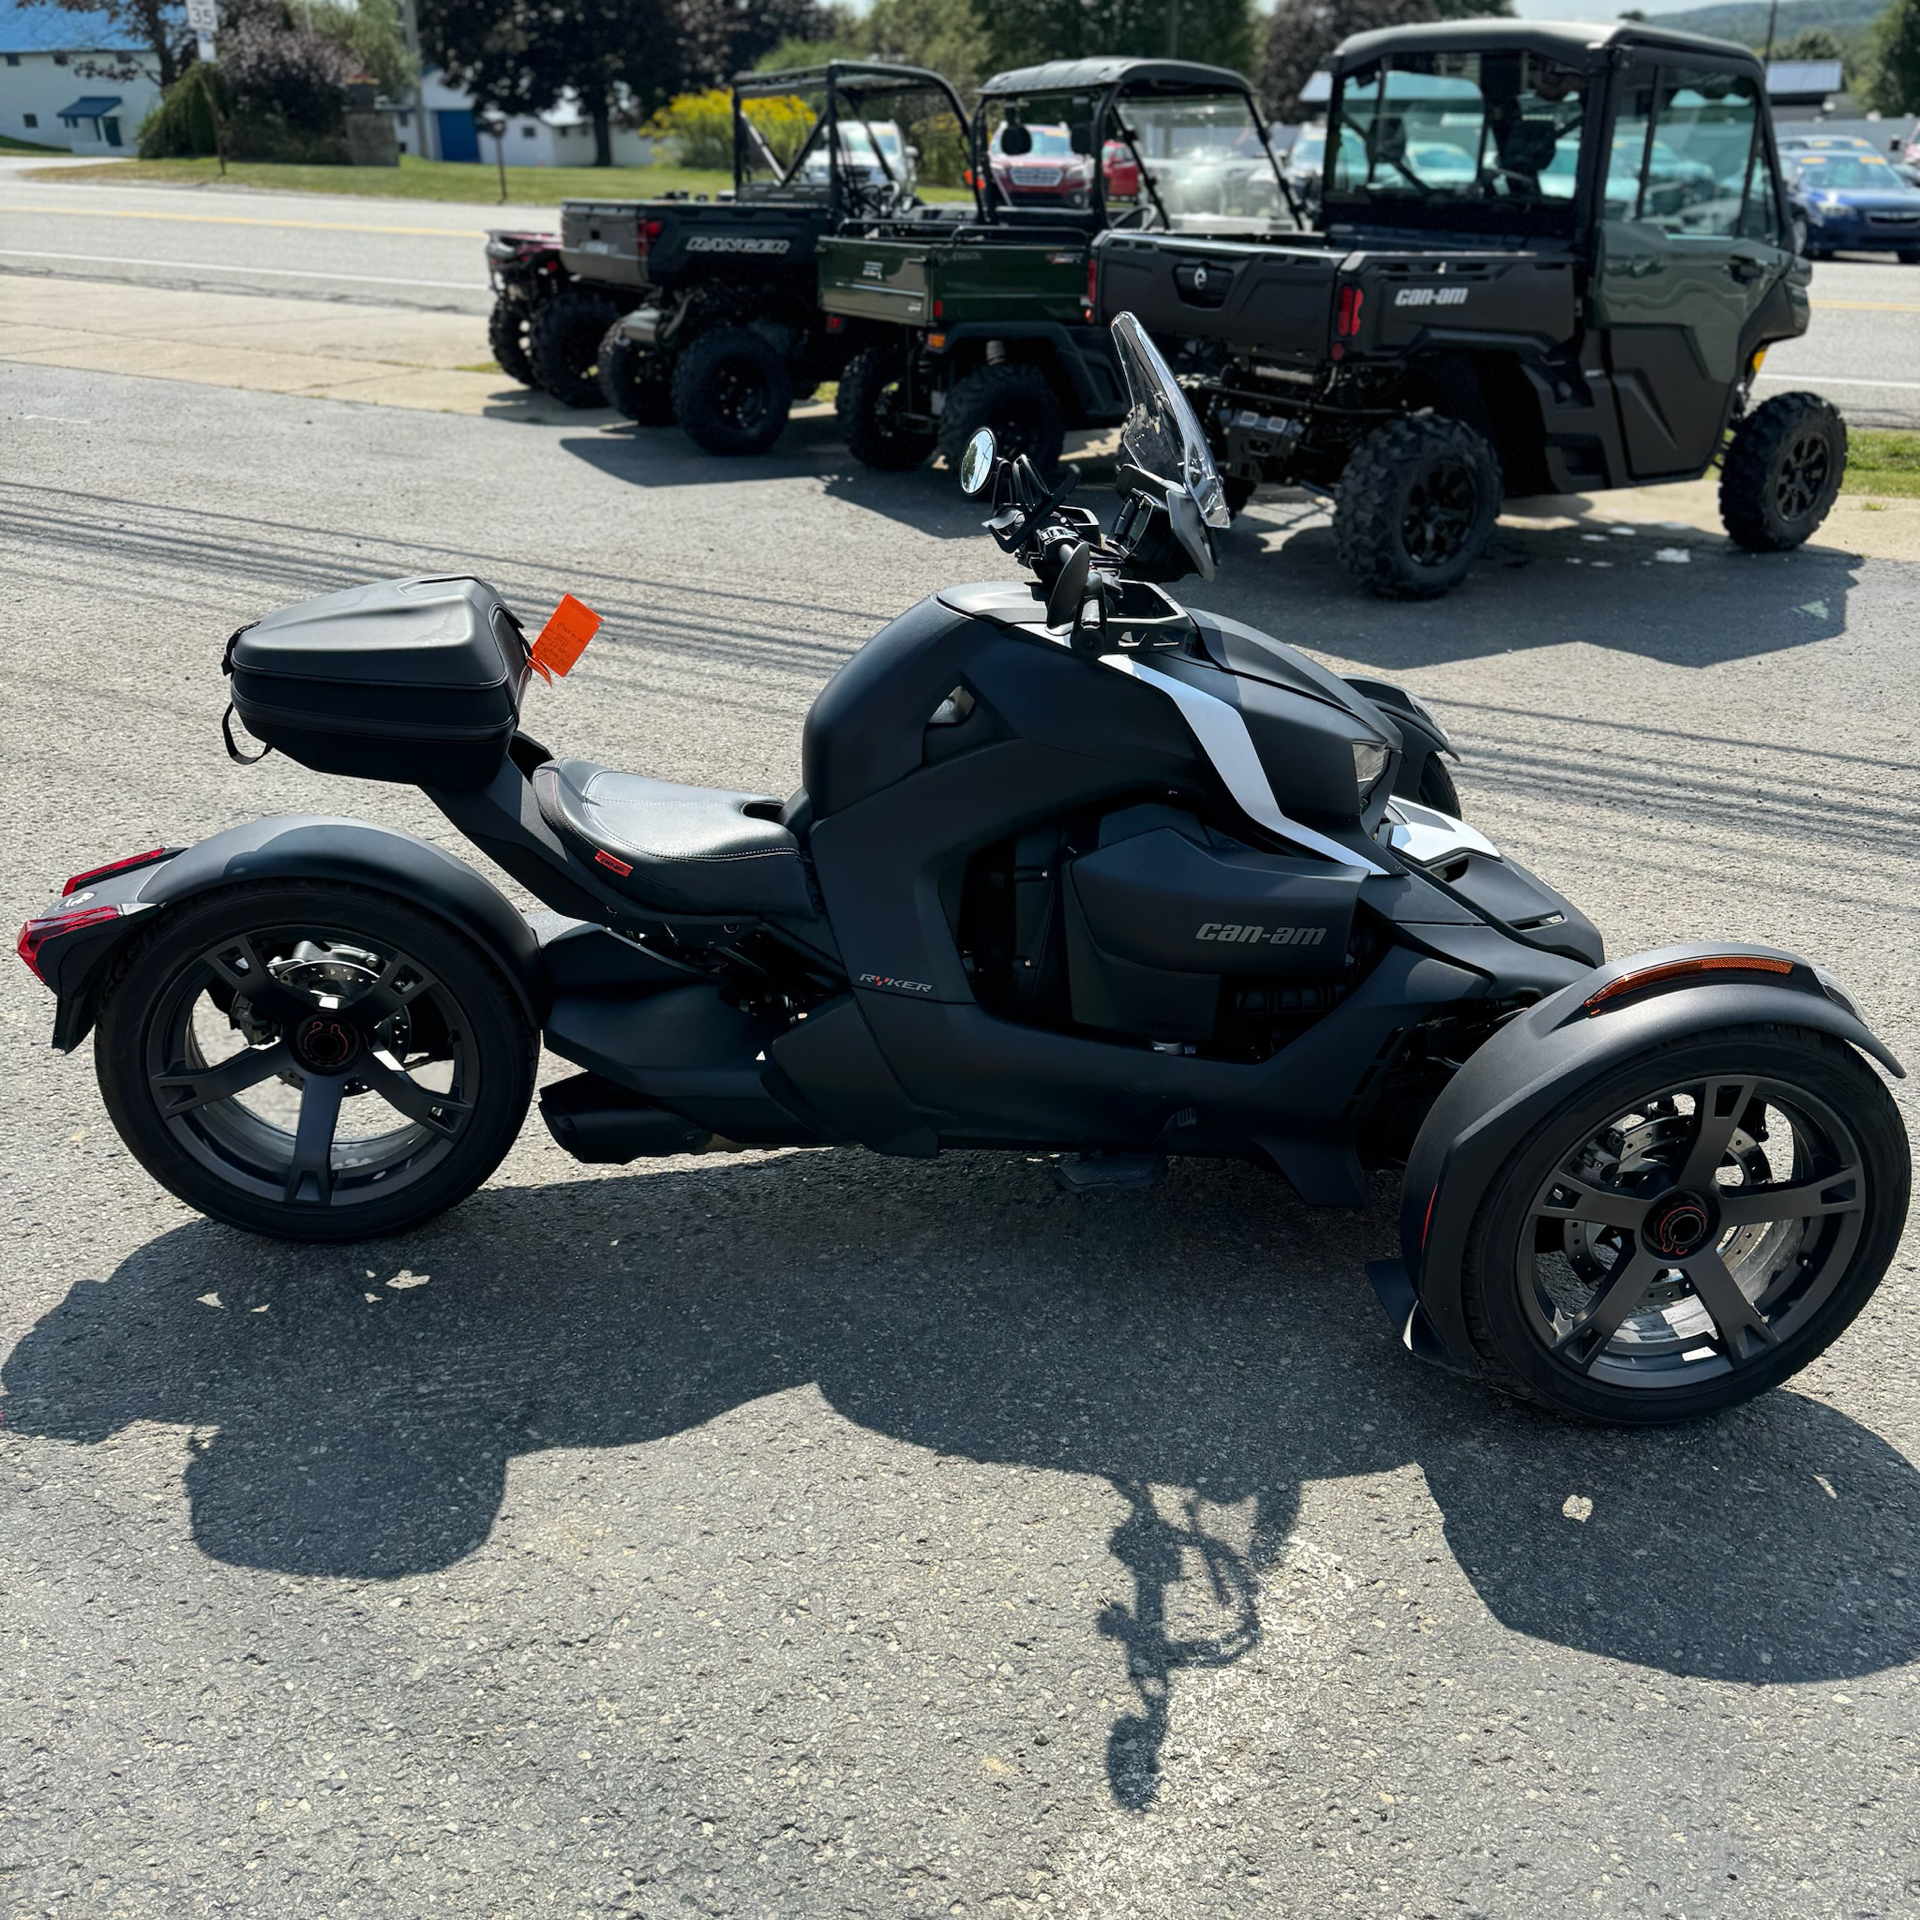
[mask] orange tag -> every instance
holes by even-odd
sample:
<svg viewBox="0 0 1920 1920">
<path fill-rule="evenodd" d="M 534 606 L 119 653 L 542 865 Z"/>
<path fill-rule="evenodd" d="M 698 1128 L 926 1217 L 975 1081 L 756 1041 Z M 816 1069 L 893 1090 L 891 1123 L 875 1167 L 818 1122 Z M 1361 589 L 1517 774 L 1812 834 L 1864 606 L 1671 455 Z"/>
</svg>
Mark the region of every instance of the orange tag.
<svg viewBox="0 0 1920 1920">
<path fill-rule="evenodd" d="M 553 674 L 566 675 L 576 663 L 602 623 L 601 617 L 572 595 L 566 593 L 541 631 L 531 652 L 530 663 L 550 684 Z"/>
</svg>

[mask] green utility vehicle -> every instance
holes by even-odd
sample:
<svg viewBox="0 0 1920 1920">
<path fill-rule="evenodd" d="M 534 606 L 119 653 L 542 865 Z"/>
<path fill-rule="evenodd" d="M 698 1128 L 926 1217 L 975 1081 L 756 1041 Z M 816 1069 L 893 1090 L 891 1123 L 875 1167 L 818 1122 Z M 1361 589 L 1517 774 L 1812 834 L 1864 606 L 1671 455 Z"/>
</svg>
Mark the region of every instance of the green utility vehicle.
<svg viewBox="0 0 1920 1920">
<path fill-rule="evenodd" d="M 1095 304 L 1102 318 L 1131 311 L 1182 367 L 1230 488 L 1277 480 L 1334 494 L 1337 549 L 1358 579 L 1386 597 L 1425 598 L 1457 585 L 1481 555 L 1506 495 L 1570 494 L 1698 477 L 1720 462 L 1720 516 L 1733 540 L 1754 551 L 1781 551 L 1807 540 L 1829 512 L 1845 470 L 1846 429 L 1831 404 L 1809 393 L 1753 397 L 1767 347 L 1807 331 L 1810 273 L 1783 189 L 1760 61 L 1746 49 L 1642 22 L 1605 26 L 1486 19 L 1367 32 L 1344 41 L 1333 57 L 1322 234 L 1225 240 L 1191 233 L 1108 232 L 1097 245 Z"/>
<path fill-rule="evenodd" d="M 593 350 L 605 400 L 644 425 L 677 421 L 698 446 L 717 455 L 763 452 L 782 432 L 792 402 L 839 375 L 849 348 L 842 329 L 829 324 L 816 302 L 816 246 L 845 223 L 883 218 L 927 230 L 959 224 L 974 212 L 964 189 L 968 117 L 947 81 L 926 70 L 867 62 L 835 62 L 818 68 L 742 75 L 733 87 L 735 187 L 717 199 L 668 198 L 638 203 L 570 203 L 563 211 L 563 257 L 571 270 L 621 287 L 604 295 Z M 944 189 L 959 198 L 928 206 L 920 196 Z"/>
<path fill-rule="evenodd" d="M 938 227 L 878 217 L 819 243 L 819 302 L 852 349 L 839 384 L 838 412 L 851 451 L 871 468 L 904 471 L 939 451 L 952 468 L 977 429 L 990 426 L 1003 452 L 1028 455 L 1043 472 L 1058 460 L 1066 428 L 1117 423 L 1127 404 L 1106 327 L 1089 324 L 1089 245 L 1108 225 L 1212 234 L 1261 233 L 1288 219 L 1293 209 L 1248 82 L 1229 70 L 1170 60 L 1106 58 L 1056 62 L 997 75 L 983 86 L 972 129 L 970 177 L 978 205 L 965 225 Z"/>
</svg>

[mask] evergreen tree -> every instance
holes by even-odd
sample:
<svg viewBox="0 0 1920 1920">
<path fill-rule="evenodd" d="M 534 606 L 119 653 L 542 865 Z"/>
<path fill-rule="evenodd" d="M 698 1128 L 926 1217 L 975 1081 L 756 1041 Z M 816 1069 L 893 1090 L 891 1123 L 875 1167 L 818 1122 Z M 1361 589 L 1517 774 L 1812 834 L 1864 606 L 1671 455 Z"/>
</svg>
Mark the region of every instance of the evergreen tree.
<svg viewBox="0 0 1920 1920">
<path fill-rule="evenodd" d="M 1895 0 L 1874 22 L 1871 39 L 1871 79 L 1866 89 L 1867 105 L 1881 112 L 1899 114 L 1920 111 L 1920 0 Z"/>
<path fill-rule="evenodd" d="M 1178 57 L 1218 65 L 1250 74 L 1259 41 L 1249 0 L 976 0 L 994 70 L 1106 54 Z"/>
</svg>

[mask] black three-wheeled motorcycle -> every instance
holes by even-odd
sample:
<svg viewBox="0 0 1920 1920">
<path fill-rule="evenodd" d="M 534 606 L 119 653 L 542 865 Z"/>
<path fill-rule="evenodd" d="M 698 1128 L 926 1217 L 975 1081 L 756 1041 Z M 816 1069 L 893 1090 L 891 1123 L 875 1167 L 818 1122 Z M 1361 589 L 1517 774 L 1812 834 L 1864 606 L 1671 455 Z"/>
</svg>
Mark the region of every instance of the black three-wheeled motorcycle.
<svg viewBox="0 0 1920 1920">
<path fill-rule="evenodd" d="M 212 1218 L 288 1239 L 346 1241 L 416 1226 L 487 1179 L 523 1124 L 542 1044 L 580 1069 L 540 1094 L 555 1139 L 593 1163 L 717 1148 L 852 1144 L 907 1157 L 960 1148 L 1058 1151 L 1074 1185 L 1129 1184 L 1169 1155 L 1239 1156 L 1276 1167 L 1312 1205 L 1362 1204 L 1368 1167 L 1403 1164 L 1403 1256 L 1372 1275 L 1410 1348 L 1575 1416 L 1644 1424 L 1708 1412 L 1783 1381 L 1847 1327 L 1887 1268 L 1906 1217 L 1910 1160 L 1899 1115 L 1871 1061 L 1901 1071 L 1837 982 L 1792 954 L 1730 943 L 1682 945 L 1610 962 L 1583 914 L 1454 815 L 1438 726 L 1404 693 L 1339 678 L 1266 634 L 1175 602 L 1164 583 L 1213 570 L 1223 491 L 1192 413 L 1145 333 L 1124 314 L 1114 331 L 1131 398 L 1113 528 L 977 436 L 961 478 L 1031 577 L 949 588 L 892 620 L 823 689 L 804 726 L 804 788 L 786 800 L 675 785 L 551 753 L 517 728 L 530 648 L 514 613 L 472 578 L 381 582 L 268 615 L 229 643 L 234 708 L 253 736 L 320 770 L 412 783 L 549 910 L 526 918 L 472 868 L 416 838 L 338 818 L 278 817 L 85 872 L 21 933 L 21 954 L 57 995 L 54 1044 L 71 1050 L 92 1031 L 104 1102 L 126 1144 L 168 1189 Z"/>
</svg>

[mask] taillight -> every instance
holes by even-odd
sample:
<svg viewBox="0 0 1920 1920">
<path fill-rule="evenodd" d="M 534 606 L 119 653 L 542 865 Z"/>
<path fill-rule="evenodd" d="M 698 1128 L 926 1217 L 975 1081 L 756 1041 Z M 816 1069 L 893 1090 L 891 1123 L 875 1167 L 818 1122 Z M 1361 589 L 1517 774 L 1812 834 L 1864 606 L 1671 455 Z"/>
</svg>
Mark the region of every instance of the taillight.
<svg viewBox="0 0 1920 1920">
<path fill-rule="evenodd" d="M 173 850 L 162 847 L 122 858 L 72 876 L 65 883 L 62 889 L 62 897 L 67 897 L 111 876 L 145 867 L 168 857 Z"/>
<path fill-rule="evenodd" d="M 1342 338 L 1351 338 L 1359 332 L 1364 298 L 1363 288 L 1352 284 L 1345 284 L 1340 288 L 1335 333 Z"/>
<path fill-rule="evenodd" d="M 114 921 L 121 917 L 122 909 L 116 905 L 97 905 L 64 910 L 57 909 L 27 921 L 20 930 L 15 948 L 20 958 L 43 984 L 48 984 L 40 963 L 40 953 L 48 940 L 86 927 Z"/>
<path fill-rule="evenodd" d="M 647 259 L 652 243 L 661 237 L 665 229 L 665 222 L 656 218 L 641 222 L 638 231 L 638 255 L 643 260 Z"/>
<path fill-rule="evenodd" d="M 1086 310 L 1086 317 L 1090 322 L 1098 313 L 1098 271 L 1099 261 L 1097 253 L 1089 255 L 1084 303 Z"/>
</svg>

